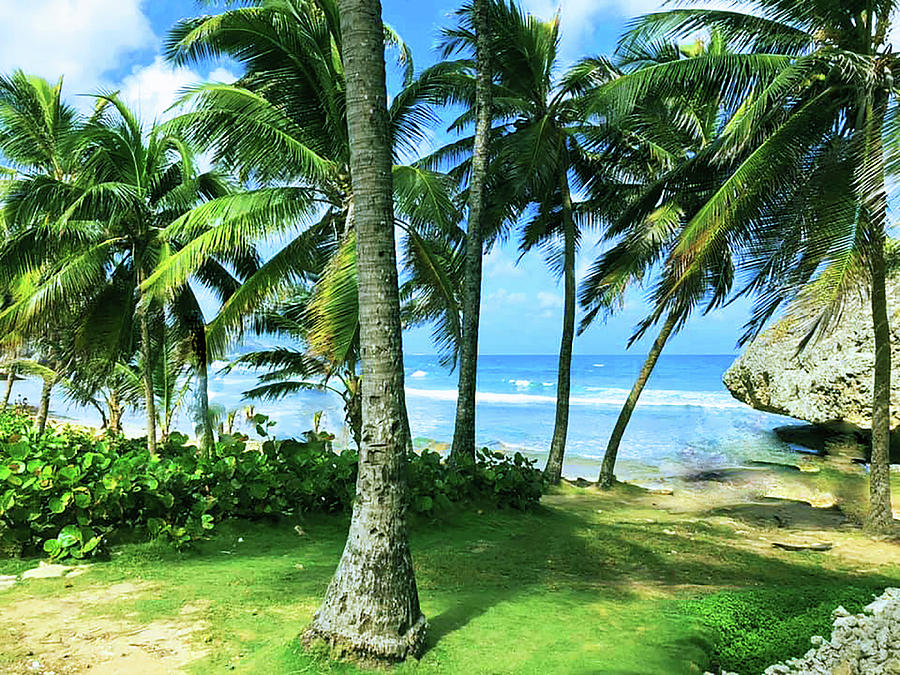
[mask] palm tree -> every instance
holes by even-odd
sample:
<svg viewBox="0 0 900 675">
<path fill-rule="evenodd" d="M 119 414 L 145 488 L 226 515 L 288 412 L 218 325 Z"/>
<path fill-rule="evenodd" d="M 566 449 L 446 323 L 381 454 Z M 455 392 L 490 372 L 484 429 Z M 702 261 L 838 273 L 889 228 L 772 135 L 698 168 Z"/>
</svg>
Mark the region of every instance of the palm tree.
<svg viewBox="0 0 900 675">
<path fill-rule="evenodd" d="M 344 402 L 345 420 L 358 448 L 362 446 L 361 380 L 358 371 L 359 357 L 358 326 L 352 327 L 353 336 L 345 343 L 335 335 L 326 340 L 321 332 L 322 325 L 314 321 L 319 315 L 309 308 L 313 300 L 322 297 L 313 290 L 298 287 L 267 311 L 260 312 L 254 329 L 257 334 L 278 338 L 278 345 L 244 354 L 231 363 L 226 370 L 239 366 L 244 366 L 269 371 L 259 376 L 258 385 L 244 394 L 244 398 L 277 400 L 301 391 L 331 391 L 341 396 Z M 356 277 L 349 281 L 354 297 L 347 303 L 358 307 Z M 310 336 L 315 333 L 318 345 L 313 349 Z M 334 311 L 324 311 L 322 316 L 334 316 Z M 340 285 L 333 282 L 326 285 L 330 288 L 335 289 Z M 330 382 L 336 379 L 341 386 L 333 387 Z M 330 355 L 325 357 L 318 352 L 328 351 Z M 355 254 L 354 264 L 347 267 L 355 271 Z M 355 238 L 352 243 L 355 250 Z"/>
<path fill-rule="evenodd" d="M 720 56 L 703 56 L 644 70 L 625 82 L 611 83 L 601 95 L 624 106 L 644 91 L 670 92 L 690 86 L 718 92 L 730 101 L 731 117 L 722 138 L 710 151 L 719 161 L 736 161 L 728 176 L 690 220 L 668 262 L 671 272 L 657 290 L 658 299 L 670 298 L 708 274 L 727 248 L 740 262 L 747 281 L 742 290 L 756 295 L 757 303 L 745 339 L 755 335 L 780 306 L 796 298 L 800 307 L 818 306 L 808 334 L 808 343 L 840 316 L 843 298 L 863 286 L 869 288 L 875 333 L 875 364 L 868 528 L 881 532 L 892 526 L 889 466 L 891 356 L 885 285 L 886 183 L 895 175 L 900 112 L 892 75 L 899 63 L 886 39 L 899 2 L 853 2 L 760 0 L 753 3 L 756 14 L 703 10 L 678 10 L 649 15 L 636 25 L 631 35 L 644 40 L 673 39 L 698 30 L 719 30 L 740 53 Z M 653 313 L 658 318 L 665 310 L 664 302 Z"/>
<path fill-rule="evenodd" d="M 9 404 L 12 392 L 13 386 L 18 377 L 15 366 L 14 359 L 5 360 L 4 367 L 6 368 L 6 372 L 4 375 L 5 387 L 2 401 L 0 401 L 0 412 L 5 411 Z"/>
<path fill-rule="evenodd" d="M 714 185 L 716 174 L 726 178 L 721 169 L 699 165 L 703 152 L 722 130 L 720 98 L 701 91 L 686 91 L 666 98 L 651 96 L 628 114 L 611 117 L 612 125 L 603 138 L 607 160 L 617 165 L 622 172 L 621 196 L 631 203 L 605 232 L 605 238 L 613 244 L 595 262 L 584 281 L 580 299 L 587 312 L 580 325 L 580 334 L 599 316 L 607 316 L 623 303 L 623 294 L 630 285 L 645 280 L 676 243 L 683 227 L 711 193 L 707 190 L 700 195 L 696 186 L 679 194 L 668 194 L 661 200 L 659 185 L 672 185 L 679 175 L 702 173 L 708 176 L 706 185 Z M 599 480 L 601 487 L 612 488 L 618 450 L 631 416 L 668 340 L 686 321 L 692 310 L 708 292 L 716 293 L 716 284 L 731 283 L 728 275 L 714 277 L 711 288 L 693 288 L 693 296 L 670 300 L 668 313 L 617 419 L 604 455 Z M 692 44 L 631 41 L 620 48 L 616 65 L 622 74 L 705 54 L 727 53 L 727 44 L 719 33 L 714 32 L 707 42 L 699 40 Z M 651 325 L 645 322 L 638 329 L 629 344 L 645 333 Z"/>
<path fill-rule="evenodd" d="M 580 102 L 587 84 L 602 81 L 614 73 L 601 59 L 590 72 L 578 68 L 558 79 L 559 16 L 547 23 L 527 14 L 511 0 L 499 0 L 489 3 L 489 34 L 493 82 L 493 122 L 489 185 L 504 184 L 497 192 L 490 188 L 489 224 L 502 232 L 503 224 L 524 213 L 528 218 L 522 229 L 521 248 L 523 254 L 540 247 L 546 254 L 552 269 L 564 278 L 564 312 L 559 360 L 555 425 L 545 475 L 551 484 L 560 480 L 568 427 L 572 353 L 575 331 L 576 297 L 575 260 L 583 226 L 600 220 L 597 201 L 582 201 L 572 194 L 605 177 L 606 173 L 582 142 L 593 124 L 581 113 Z M 454 64 L 443 64 L 441 69 L 457 68 L 457 77 L 447 82 L 447 99 L 469 103 L 469 108 L 450 127 L 461 130 L 475 118 L 474 93 L 477 88 L 470 61 L 464 59 Z M 444 32 L 444 51 L 448 54 L 461 50 L 477 54 L 474 5 L 465 6 L 462 25 Z M 431 165 L 464 159 L 451 173 L 465 176 L 471 169 L 472 138 L 463 139 L 446 147 L 427 160 Z"/>
<path fill-rule="evenodd" d="M 464 26 L 470 18 L 475 42 L 475 107 L 476 127 L 473 141 L 465 247 L 465 274 L 463 291 L 461 344 L 459 362 L 458 394 L 455 423 L 450 458 L 456 462 L 463 458 L 473 464 L 475 459 L 475 402 L 484 238 L 488 223 L 484 214 L 486 199 L 485 189 L 489 157 L 489 144 L 493 116 L 491 47 L 490 30 L 491 0 L 473 0 L 472 4 L 464 8 L 458 13 Z"/>
<path fill-rule="evenodd" d="M 41 78 L 29 76 L 18 70 L 6 77 L 0 77 L 0 148 L 5 164 L 0 170 L 3 177 L 3 194 L 6 201 L 25 176 L 41 176 L 61 180 L 75 175 L 79 170 L 78 149 L 84 122 L 79 114 L 62 100 L 62 81 L 52 84 Z M 51 392 L 59 376 L 46 365 L 19 353 L 29 338 L 28 332 L 17 326 L 6 325 L 4 332 L 5 351 L 11 352 L 6 357 L 7 385 L 2 405 L 6 409 L 17 373 L 39 376 L 43 381 L 38 423 L 41 434 L 46 424 Z M 1 311 L 6 312 L 34 290 L 35 273 L 7 275 L 0 284 L 5 291 Z M 41 233 L 33 233 L 34 237 L 29 246 L 20 252 L 23 258 L 38 256 L 46 243 Z M 21 234 L 16 222 L 2 217 L 4 246 Z"/>
<path fill-rule="evenodd" d="M 41 391 L 35 421 L 38 436 L 43 436 L 49 415 L 51 397 L 53 389 L 59 381 L 59 374 L 51 368 L 37 360 L 27 359 L 19 359 L 14 362 L 15 370 L 23 375 L 39 378 L 42 383 Z"/>
<path fill-rule="evenodd" d="M 215 229 L 199 236 L 165 261 L 148 281 L 147 288 L 179 286 L 208 257 L 266 236 L 288 238 L 288 243 L 276 253 L 231 296 L 208 327 L 207 336 L 213 347 L 222 352 L 234 337 L 253 325 L 254 314 L 267 312 L 273 302 L 296 288 L 317 287 L 309 306 L 306 354 L 340 368 L 352 360 L 358 325 L 353 193 L 345 102 L 345 79 L 342 61 L 333 57 L 342 47 L 337 4 L 334 0 L 259 0 L 248 6 L 181 22 L 173 30 L 167 42 L 168 57 L 181 65 L 209 56 L 231 56 L 247 68 L 243 78 L 231 85 L 210 83 L 196 88 L 182 101 L 190 107 L 165 126 L 200 146 L 209 147 L 218 163 L 253 181 L 255 189 L 212 201 L 174 223 L 168 230 L 175 238 L 193 230 L 195 222 L 217 222 Z M 430 241 L 458 239 L 457 214 L 446 177 L 418 167 L 396 164 L 392 170 L 396 218 L 404 231 L 405 267 L 422 284 L 406 293 L 412 302 L 406 318 L 436 322 L 437 340 L 452 358 L 460 338 L 458 294 L 449 279 L 455 272 L 431 255 Z M 396 35 L 385 26 L 386 42 L 400 53 L 406 87 L 393 99 L 389 112 L 395 161 L 416 150 L 433 118 L 428 105 L 442 74 L 413 79 L 410 54 Z"/>
<path fill-rule="evenodd" d="M 426 623 L 420 607 L 406 529 L 404 471 L 408 431 L 402 423 L 405 406 L 399 295 L 395 252 L 391 173 L 391 146 L 380 4 L 379 0 L 341 0 L 341 27 L 347 87 L 347 113 L 358 251 L 360 338 L 363 369 L 363 443 L 360 452 L 357 492 L 346 546 L 321 607 L 317 610 L 307 636 L 350 647 L 351 652 L 390 661 L 417 655 L 424 645 Z"/>
<path fill-rule="evenodd" d="M 65 308 L 77 297 L 85 300 L 85 310 L 81 317 L 81 340 L 113 364 L 138 344 L 142 364 L 153 364 L 157 355 L 152 337 L 154 327 L 163 324 L 166 307 L 165 299 L 142 292 L 139 288 L 161 261 L 184 244 L 189 237 L 160 239 L 165 226 L 202 202 L 229 193 L 230 185 L 214 172 L 198 173 L 191 149 L 180 139 L 155 128 L 146 133 L 140 122 L 116 96 L 101 95 L 93 118 L 82 123 L 71 144 L 70 169 L 33 163 L 22 171 L 6 198 L 6 216 L 12 231 L 0 253 L 0 282 L 5 283 L 29 273 L 40 276 L 31 293 L 0 313 L 4 325 L 39 329 L 47 313 Z M 192 278 L 226 298 L 240 283 L 227 268 L 247 273 L 255 268 L 255 252 L 248 246 L 203 261 Z M 148 450 L 156 453 L 157 425 L 152 367 L 141 368 L 146 412 Z M 187 280 L 172 292 L 192 292 Z M 194 234 L 203 232 L 210 224 L 195 224 Z"/>
<path fill-rule="evenodd" d="M 179 327 L 157 323 L 152 326 L 151 339 L 153 346 L 151 363 L 144 362 L 142 353 L 129 364 L 118 364 L 117 373 L 122 379 L 122 392 L 126 400 L 140 400 L 147 367 L 151 370 L 154 393 L 154 406 L 157 416 L 156 425 L 160 432 L 160 439 L 166 441 L 171 434 L 175 416 L 184 405 L 192 383 L 193 376 L 197 369 L 190 357 L 184 355 L 185 344 L 179 340 Z M 207 444 L 204 438 L 205 430 L 201 430 L 202 451 L 206 457 L 210 457 L 212 446 Z"/>
<path fill-rule="evenodd" d="M 3 397 L 0 403 L 0 412 L 5 411 L 8 406 L 14 384 L 19 378 L 16 372 L 16 361 L 21 357 L 20 353 L 25 343 L 24 335 L 16 331 L 8 331 L 0 340 L 0 352 L 3 356 L 0 360 L 0 365 L 6 369 L 4 376 L 5 386 Z M 0 303 L 0 311 L 13 302 L 15 295 L 11 292 L 6 294 L 6 298 Z"/>
</svg>

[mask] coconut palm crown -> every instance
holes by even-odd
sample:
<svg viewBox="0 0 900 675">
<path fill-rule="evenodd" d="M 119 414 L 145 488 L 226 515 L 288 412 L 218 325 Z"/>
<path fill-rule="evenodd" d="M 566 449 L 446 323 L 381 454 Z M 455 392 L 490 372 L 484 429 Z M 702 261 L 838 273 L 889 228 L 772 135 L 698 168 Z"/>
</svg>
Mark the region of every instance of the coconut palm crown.
<svg viewBox="0 0 900 675">
<path fill-rule="evenodd" d="M 739 293 L 754 295 L 757 302 L 744 339 L 752 338 L 788 301 L 797 300 L 796 307 L 818 307 L 808 331 L 810 341 L 840 317 L 845 297 L 865 287 L 872 302 L 876 360 L 873 403 L 873 443 L 869 527 L 887 529 L 891 520 L 888 450 L 890 425 L 890 341 L 885 294 L 885 241 L 887 226 L 887 185 L 893 182 L 898 166 L 898 97 L 892 73 L 899 67 L 888 37 L 900 3 L 824 0 L 797 3 L 784 0 L 761 0 L 747 4 L 748 12 L 682 9 L 648 15 L 637 21 L 623 42 L 684 39 L 688 35 L 717 30 L 733 49 L 729 53 L 709 54 L 643 69 L 595 91 L 596 105 L 625 107 L 647 92 L 662 94 L 695 89 L 722 96 L 727 117 L 726 129 L 704 154 L 709 167 L 731 166 L 700 209 L 693 214 L 667 259 L 667 272 L 654 291 L 657 307 L 650 320 L 664 316 L 669 299 L 703 285 L 727 251 L 735 258 Z M 685 174 L 658 194 L 705 184 L 702 175 L 691 181 Z M 713 294 L 708 307 L 718 306 L 730 298 L 725 292 Z"/>
<path fill-rule="evenodd" d="M 193 238 L 190 244 L 167 260 L 147 282 L 158 290 L 179 285 L 208 256 L 267 238 L 284 242 L 225 304 L 208 329 L 211 342 L 223 347 L 252 323 L 255 314 L 268 312 L 274 300 L 292 295 L 297 287 L 316 287 L 316 296 L 309 304 L 311 328 L 307 335 L 312 351 L 332 362 L 334 371 L 346 362 L 358 333 L 353 226 L 354 214 L 338 6 L 333 0 L 262 0 L 215 15 L 181 21 L 167 39 L 167 58 L 180 65 L 211 57 L 230 56 L 244 65 L 244 75 L 233 84 L 210 83 L 191 89 L 181 102 L 187 109 L 165 126 L 210 150 L 216 162 L 251 184 L 251 190 L 209 202 L 173 224 L 165 235 L 176 238 L 194 230 L 196 222 L 216 222 L 214 229 Z M 453 353 L 459 334 L 459 302 L 439 260 L 425 257 L 430 249 L 419 242 L 430 234 L 458 241 L 457 210 L 451 200 L 448 181 L 437 173 L 398 163 L 426 140 L 427 126 L 435 119 L 428 104 L 435 77 L 414 79 L 410 53 L 392 30 L 385 26 L 385 45 L 398 54 L 405 88 L 393 99 L 389 112 L 395 162 L 393 172 L 395 207 L 398 224 L 409 234 L 404 244 L 406 265 L 421 283 L 406 294 L 417 301 L 409 310 L 408 321 L 437 320 L 439 341 Z"/>
<path fill-rule="evenodd" d="M 180 138 L 155 126 L 148 131 L 116 94 L 97 95 L 97 107 L 91 118 L 83 120 L 61 102 L 58 86 L 44 117 L 49 120 L 67 119 L 66 134 L 50 135 L 51 126 L 34 125 L 29 139 L 17 138 L 13 160 L 21 157 L 7 195 L 4 212 L 10 233 L 0 253 L 0 283 L 34 275 L 33 288 L 0 313 L 2 325 L 28 330 L 42 327 L 48 312 L 67 314 L 73 298 L 78 298 L 81 309 L 77 342 L 111 365 L 131 357 L 137 344 L 143 364 L 153 364 L 160 342 L 153 338 L 168 313 L 176 323 L 196 322 L 196 311 L 189 317 L 184 315 L 185 302 L 161 302 L 140 292 L 140 286 L 164 260 L 186 242 L 173 236 L 163 241 L 161 234 L 170 223 L 199 204 L 230 192 L 230 184 L 215 172 L 199 172 L 192 148 Z M 240 276 L 256 269 L 256 255 L 252 248 L 245 247 L 202 261 L 191 278 L 225 299 L 240 285 Z M 143 367 L 149 448 L 155 453 L 156 427 L 152 367 Z M 17 114 L 32 114 L 25 96 L 0 99 L 5 116 L 4 134 L 15 134 Z M 20 94 L 32 91 L 50 92 L 50 88 L 18 75 L 8 84 Z M 194 297 L 187 279 L 172 291 L 172 298 Z M 196 298 L 186 305 L 197 310 Z"/>
</svg>

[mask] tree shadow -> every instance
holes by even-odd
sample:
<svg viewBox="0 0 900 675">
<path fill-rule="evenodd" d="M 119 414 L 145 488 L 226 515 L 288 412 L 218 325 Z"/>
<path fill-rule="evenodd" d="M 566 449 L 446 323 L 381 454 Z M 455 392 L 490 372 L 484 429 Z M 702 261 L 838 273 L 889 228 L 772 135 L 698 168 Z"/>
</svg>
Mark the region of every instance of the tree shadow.
<svg viewBox="0 0 900 675">
<path fill-rule="evenodd" d="M 701 516 L 726 516 L 757 525 L 784 528 L 797 528 L 829 530 L 839 528 L 850 521 L 838 506 L 816 507 L 804 501 L 772 497 L 765 497 L 753 502 L 724 506 L 704 512 Z"/>
<path fill-rule="evenodd" d="M 876 588 L 898 584 L 898 578 L 829 569 L 817 565 L 815 559 L 785 560 L 746 549 L 731 530 L 701 521 L 668 523 L 627 521 L 597 523 L 587 514 L 544 506 L 531 514 L 486 516 L 474 526 L 469 518 L 440 529 L 441 544 L 434 535 L 421 533 L 414 545 L 417 570 L 423 595 L 433 590 L 453 591 L 452 604 L 430 619 L 428 650 L 496 606 L 541 587 L 545 590 L 563 589 L 582 593 L 587 601 L 593 594 L 624 603 L 646 587 L 662 588 L 691 587 L 700 592 L 705 588 L 787 587 L 838 582 Z M 809 505 L 781 500 L 760 507 L 773 509 L 794 526 L 822 522 L 823 513 L 808 514 Z M 835 529 L 844 520 L 842 514 L 829 511 L 824 517 Z M 735 506 L 727 515 L 742 515 L 742 507 Z"/>
</svg>

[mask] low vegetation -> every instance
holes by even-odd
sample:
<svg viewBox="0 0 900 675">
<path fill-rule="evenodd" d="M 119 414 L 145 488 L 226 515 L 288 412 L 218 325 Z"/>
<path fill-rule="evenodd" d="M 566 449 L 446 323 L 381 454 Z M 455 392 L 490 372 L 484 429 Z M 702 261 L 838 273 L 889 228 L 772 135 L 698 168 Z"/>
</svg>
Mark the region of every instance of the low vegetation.
<svg viewBox="0 0 900 675">
<path fill-rule="evenodd" d="M 832 612 L 839 605 L 856 614 L 873 599 L 873 591 L 878 592 L 878 582 L 867 582 L 863 585 L 847 585 L 844 580 L 824 580 L 819 582 L 792 587 L 746 589 L 735 591 L 724 591 L 693 599 L 685 603 L 684 610 L 687 615 L 697 617 L 712 639 L 711 662 L 728 671 L 742 673 L 761 673 L 770 665 L 785 659 L 785 655 L 798 656 L 808 651 L 812 635 L 829 636 L 832 628 Z"/>
<path fill-rule="evenodd" d="M 716 499 L 747 498 L 744 492 L 732 486 L 693 484 L 665 497 L 622 483 L 609 491 L 563 485 L 527 512 L 460 505 L 411 518 L 411 538 L 417 577 L 430 627 L 425 655 L 398 667 L 398 672 L 544 673 L 548 672 L 687 673 L 718 666 L 745 674 L 806 651 L 811 635 L 827 632 L 833 607 L 841 603 L 851 611 L 887 587 L 900 584 L 900 566 L 889 542 L 873 542 L 855 528 L 819 529 L 816 535 L 835 542 L 831 553 L 789 552 L 772 548 L 770 541 L 820 528 L 804 521 L 781 528 L 756 514 L 718 515 L 709 512 Z M 164 541 L 112 545 L 108 561 L 96 563 L 76 578 L 22 581 L 0 597 L 0 671 L 38 660 L 48 670 L 65 663 L 62 653 L 78 653 L 80 643 L 99 664 L 138 664 L 136 652 L 156 654 L 159 671 L 265 673 L 357 673 L 360 666 L 332 661 L 329 651 L 305 652 L 298 636 L 310 619 L 341 554 L 348 514 L 316 511 L 265 521 L 233 520 L 217 525 L 207 538 L 180 552 Z M 759 481 L 791 486 L 792 495 L 838 489 L 838 474 L 824 487 L 821 474 L 772 474 Z M 36 564 L 34 559 L 0 559 L 0 573 L 16 574 Z M 129 635 L 121 652 L 103 657 L 100 643 L 114 641 L 119 633 Z M 95 627 L 102 627 L 103 641 L 84 638 Z M 175 666 L 175 654 L 191 655 L 187 663 Z"/>
<path fill-rule="evenodd" d="M 301 440 L 269 439 L 250 443 L 247 436 L 221 434 L 212 457 L 206 458 L 182 434 L 172 433 L 160 447 L 159 456 L 150 456 L 143 439 L 131 440 L 116 435 L 94 436 L 89 431 L 70 427 L 52 428 L 41 435 L 25 415 L 10 413 L 0 415 L 0 532 L 4 549 L 31 554 L 43 550 L 52 558 L 84 558 L 107 552 L 108 545 L 127 535 L 132 540 L 164 539 L 181 548 L 206 537 L 217 524 L 232 517 L 253 520 L 282 518 L 315 512 L 348 512 L 355 495 L 358 455 L 355 450 L 333 451 L 330 434 L 311 431 Z M 411 511 L 430 516 L 462 500 L 520 509 L 532 508 L 541 497 L 541 473 L 519 454 L 510 457 L 481 450 L 474 466 L 449 467 L 435 451 L 409 455 L 408 474 Z M 255 420 L 259 434 L 267 434 L 267 418 L 259 414 Z"/>
</svg>

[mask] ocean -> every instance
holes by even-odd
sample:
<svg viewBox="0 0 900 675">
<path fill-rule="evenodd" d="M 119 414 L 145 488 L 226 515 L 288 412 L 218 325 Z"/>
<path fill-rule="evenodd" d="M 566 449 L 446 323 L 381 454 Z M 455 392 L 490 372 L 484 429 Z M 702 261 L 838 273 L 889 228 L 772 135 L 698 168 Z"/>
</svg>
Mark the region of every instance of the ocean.
<svg viewBox="0 0 900 675">
<path fill-rule="evenodd" d="M 778 439 L 771 429 L 790 423 L 791 419 L 755 411 L 732 398 L 722 383 L 722 375 L 735 358 L 730 355 L 663 355 L 647 385 L 620 447 L 617 475 L 621 480 L 640 480 L 739 465 L 755 460 L 789 462 L 795 450 Z M 477 390 L 477 443 L 493 449 L 522 452 L 543 466 L 554 426 L 557 357 L 553 355 L 487 355 L 480 357 Z M 580 355 L 573 357 L 571 406 L 564 476 L 596 478 L 609 435 L 622 405 L 642 365 L 645 355 Z M 242 393 L 256 384 L 254 372 L 237 368 L 229 374 L 217 373 L 210 381 L 210 402 L 227 410 L 241 409 L 250 404 L 276 422 L 272 432 L 279 437 L 295 436 L 312 427 L 315 413 L 322 410 L 321 427 L 338 434 L 338 443 L 349 443 L 340 397 L 331 392 L 307 392 L 276 402 L 242 400 Z M 405 356 L 406 394 L 411 428 L 417 446 L 450 443 L 454 424 L 457 374 L 446 370 L 433 355 L 409 355 Z M 99 424 L 97 412 L 68 405 L 59 391 L 51 407 L 54 412 L 84 423 Z M 38 401 L 39 385 L 35 382 L 18 382 L 13 396 L 26 396 L 33 405 Z M 128 432 L 141 433 L 143 426 L 139 414 L 126 418 Z M 177 426 L 190 432 L 189 414 L 181 413 Z M 248 430 L 243 414 L 236 417 Z"/>
</svg>

